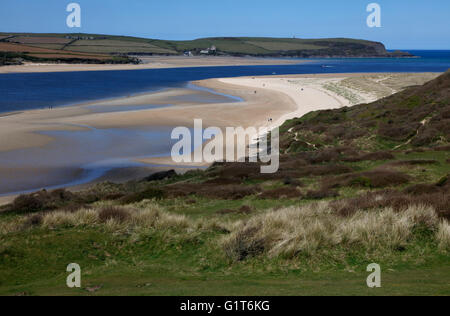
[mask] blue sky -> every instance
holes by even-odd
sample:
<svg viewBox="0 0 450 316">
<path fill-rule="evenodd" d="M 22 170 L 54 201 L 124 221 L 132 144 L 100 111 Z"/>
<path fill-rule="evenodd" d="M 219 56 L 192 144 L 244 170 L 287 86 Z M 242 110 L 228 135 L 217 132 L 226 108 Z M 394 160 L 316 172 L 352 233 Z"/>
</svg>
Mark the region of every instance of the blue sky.
<svg viewBox="0 0 450 316">
<path fill-rule="evenodd" d="M 299 0 L 170 0 L 2 0 L 0 15 L 0 32 L 76 32 L 139 36 L 151 38 L 176 39 L 188 39 L 217 36 L 262 36 L 311 38 L 330 37 L 347 37 L 381 41 L 390 49 L 450 49 L 450 0 L 317 0 L 313 1 Z M 82 10 L 82 27 L 71 29 L 66 26 L 66 6 L 72 2 L 80 3 Z M 382 11 L 382 28 L 369 28 L 366 24 L 367 13 L 366 6 L 372 2 L 380 3 Z"/>
</svg>

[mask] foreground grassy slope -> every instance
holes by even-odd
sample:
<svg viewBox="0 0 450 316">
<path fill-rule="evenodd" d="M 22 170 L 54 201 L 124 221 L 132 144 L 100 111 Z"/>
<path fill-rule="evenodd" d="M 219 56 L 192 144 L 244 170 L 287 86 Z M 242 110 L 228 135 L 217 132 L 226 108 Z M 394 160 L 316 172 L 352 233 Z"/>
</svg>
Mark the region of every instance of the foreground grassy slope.
<svg viewBox="0 0 450 316">
<path fill-rule="evenodd" d="M 0 41 L 4 41 L 30 45 L 34 47 L 57 49 L 67 51 L 90 53 L 119 54 L 144 54 L 167 55 L 179 55 L 186 51 L 191 51 L 197 55 L 201 51 L 216 45 L 218 55 L 249 56 L 276 57 L 284 56 L 295 57 L 329 57 L 333 56 L 350 57 L 354 56 L 365 57 L 386 57 L 411 56 L 406 53 L 388 53 L 383 44 L 369 41 L 342 38 L 328 39 L 267 38 L 231 37 L 197 39 L 190 41 L 173 41 L 149 39 L 121 36 L 115 36 L 92 34 L 28 34 L 20 33 L 10 34 L 0 33 Z"/>
<path fill-rule="evenodd" d="M 281 160 L 279 173 L 262 176 L 256 163 L 218 163 L 205 171 L 192 171 L 183 175 L 167 172 L 123 184 L 101 183 L 84 192 L 72 193 L 64 190 L 44 191 L 19 197 L 10 205 L 4 206 L 0 215 L 0 294 L 86 294 L 243 295 L 300 295 L 304 294 L 361 295 L 450 295 L 450 224 L 450 149 L 448 135 L 449 77 L 447 73 L 423 86 L 414 87 L 374 103 L 345 109 L 315 112 L 288 122 L 282 127 Z M 70 290 L 65 287 L 65 266 L 73 261 L 83 267 L 83 290 Z M 383 289 L 369 290 L 365 285 L 367 264 L 378 262 L 383 268 Z M 413 125 L 412 132 L 399 135 L 384 132 L 391 119 L 397 127 Z M 429 129 L 436 129 L 439 133 L 428 138 Z M 335 132 L 342 125 L 345 131 Z"/>
</svg>

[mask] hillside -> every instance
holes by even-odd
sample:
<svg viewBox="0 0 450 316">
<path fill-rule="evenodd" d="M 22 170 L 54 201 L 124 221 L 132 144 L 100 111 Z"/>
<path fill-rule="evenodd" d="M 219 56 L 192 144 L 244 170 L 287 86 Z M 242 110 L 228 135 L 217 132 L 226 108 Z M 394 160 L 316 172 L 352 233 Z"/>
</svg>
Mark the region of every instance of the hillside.
<svg viewBox="0 0 450 316">
<path fill-rule="evenodd" d="M 363 104 L 352 107 L 335 110 L 312 112 L 304 117 L 287 122 L 283 127 L 282 148 L 287 152 L 294 152 L 329 146 L 351 146 L 364 150 L 404 149 L 421 147 L 444 146 L 448 145 L 450 141 L 450 70 L 436 79 L 429 82 L 422 86 L 411 87 L 401 92 L 369 104 Z"/>
<path fill-rule="evenodd" d="M 0 33 L 0 42 L 9 43 L 31 47 L 56 50 L 61 53 L 65 51 L 92 54 L 101 54 L 156 55 L 180 55 L 189 50 L 195 55 L 199 55 L 203 51 L 215 46 L 216 50 L 211 50 L 210 54 L 216 55 L 237 56 L 280 57 L 412 57 L 407 53 L 397 52 L 391 53 L 387 52 L 383 44 L 369 41 L 342 38 L 330 39 L 262 38 L 227 37 L 198 39 L 190 41 L 171 41 L 131 37 L 88 34 L 48 34 L 16 33 L 12 34 Z"/>
</svg>

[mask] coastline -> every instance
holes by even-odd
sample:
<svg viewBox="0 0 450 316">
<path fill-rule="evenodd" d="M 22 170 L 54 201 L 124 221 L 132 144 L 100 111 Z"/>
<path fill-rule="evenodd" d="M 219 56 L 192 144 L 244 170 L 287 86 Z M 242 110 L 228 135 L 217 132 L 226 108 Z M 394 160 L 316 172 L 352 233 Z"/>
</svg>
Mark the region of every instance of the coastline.
<svg viewBox="0 0 450 316">
<path fill-rule="evenodd" d="M 264 127 L 268 130 L 281 125 L 288 119 L 302 116 L 311 111 L 336 108 L 353 104 L 344 96 L 324 88 L 331 84 L 339 84 L 345 81 L 360 83 L 367 81 L 375 83 L 384 80 L 391 85 L 396 81 L 403 80 L 405 86 L 427 81 L 438 74 L 324 74 L 320 75 L 301 75 L 229 78 L 225 79 L 211 79 L 192 83 L 217 92 L 242 98 L 243 102 L 227 102 L 199 104 L 193 101 L 178 100 L 169 107 L 120 112 L 111 112 L 93 113 L 88 106 L 120 107 L 125 105 L 140 106 L 147 104 L 162 104 L 169 99 L 179 98 L 193 92 L 188 89 L 172 89 L 153 93 L 96 102 L 79 106 L 64 107 L 51 110 L 35 110 L 25 111 L 12 115 L 0 117 L 0 133 L 6 139 L 0 145 L 0 153 L 9 152 L 16 149 L 43 148 L 55 140 L 50 137 L 37 133 L 41 131 L 74 131 L 87 130 L 89 126 L 98 129 L 127 129 L 132 128 L 180 126 L 192 127 L 194 119 L 202 118 L 205 125 L 222 128 L 231 127 Z M 172 169 L 177 167 L 168 156 L 157 158 L 136 158 L 135 161 L 149 166 L 149 170 L 157 165 Z M 377 96 L 360 92 L 360 96 L 366 103 L 376 100 Z M 45 177 L 45 169 L 35 175 Z M 396 91 L 390 85 L 388 95 Z M 113 176 L 109 178 L 105 175 L 104 180 L 115 180 Z M 207 91 L 195 91 L 195 93 L 207 94 Z M 142 174 L 150 172 L 143 168 Z M 0 198 L 0 203 L 8 198 Z M 119 177 L 117 181 L 127 180 Z M 268 123 L 268 118 L 272 118 L 272 122 Z"/>
<path fill-rule="evenodd" d="M 158 69 L 184 68 L 197 67 L 215 67 L 238 66 L 284 65 L 291 65 L 309 62 L 306 60 L 292 59 L 270 58 L 242 57 L 194 57 L 172 56 L 153 56 L 149 57 L 140 57 L 144 62 L 138 65 L 128 64 L 52 64 L 27 63 L 23 65 L 3 66 L 0 67 L 0 74 L 15 73 L 36 73 L 59 72 L 99 71 L 137 70 Z"/>
</svg>

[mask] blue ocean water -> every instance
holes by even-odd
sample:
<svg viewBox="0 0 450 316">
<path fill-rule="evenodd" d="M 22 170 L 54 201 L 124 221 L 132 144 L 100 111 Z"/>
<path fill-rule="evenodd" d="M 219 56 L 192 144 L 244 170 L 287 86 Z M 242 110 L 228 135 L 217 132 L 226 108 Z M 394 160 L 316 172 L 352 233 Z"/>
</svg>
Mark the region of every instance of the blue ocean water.
<svg viewBox="0 0 450 316">
<path fill-rule="evenodd" d="M 409 51 L 418 58 L 369 58 L 325 59 L 309 59 L 307 63 L 295 65 L 211 67 L 168 69 L 135 70 L 123 71 L 67 72 L 57 73 L 4 74 L 0 74 L 0 112 L 8 112 L 57 106 L 70 105 L 88 101 L 118 97 L 133 94 L 160 90 L 166 88 L 184 86 L 190 81 L 214 78 L 245 76 L 324 73 L 393 72 L 444 72 L 450 68 L 450 51 Z"/>
</svg>

